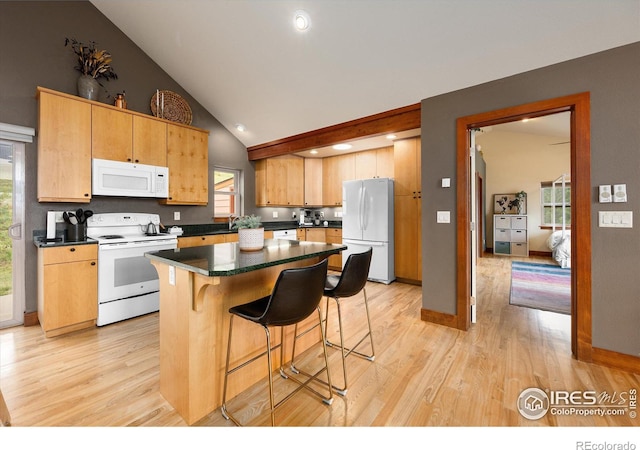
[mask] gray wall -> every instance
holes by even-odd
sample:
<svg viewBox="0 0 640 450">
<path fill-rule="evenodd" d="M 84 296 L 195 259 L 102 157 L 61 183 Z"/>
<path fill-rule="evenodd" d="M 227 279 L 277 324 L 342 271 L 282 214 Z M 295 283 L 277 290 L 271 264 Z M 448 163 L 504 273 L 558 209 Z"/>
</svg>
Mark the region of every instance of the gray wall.
<svg viewBox="0 0 640 450">
<path fill-rule="evenodd" d="M 438 188 L 440 178 L 456 176 L 456 119 L 460 117 L 587 91 L 591 94 L 591 173 L 592 195 L 591 213 L 592 225 L 592 327 L 593 346 L 636 356 L 640 356 L 640 285 L 637 281 L 640 265 L 640 108 L 640 42 L 428 99 L 422 100 L 422 179 L 424 196 L 422 209 L 423 257 L 423 308 L 450 314 L 456 314 L 456 220 L 449 225 L 435 224 L 436 210 L 455 210 L 457 190 Z M 606 210 L 634 211 L 635 219 L 634 229 L 598 228 L 598 212 Z M 596 192 L 598 185 L 627 183 L 628 203 L 598 204 Z"/>
<path fill-rule="evenodd" d="M 46 210 L 75 209 L 80 206 L 98 212 L 140 212 L 159 213 L 164 224 L 183 224 L 212 223 L 212 206 L 161 206 L 156 200 L 136 199 L 95 198 L 88 204 L 38 203 L 36 190 L 37 158 L 37 114 L 36 87 L 40 86 L 75 95 L 78 72 L 74 70 L 75 56 L 70 48 L 64 46 L 65 37 L 75 38 L 82 42 L 96 41 L 99 48 L 108 50 L 113 56 L 113 67 L 119 79 L 103 82 L 111 97 L 102 92 L 100 101 L 112 104 L 114 94 L 125 90 L 129 110 L 151 114 L 149 102 L 156 89 L 172 90 L 185 98 L 194 113 L 192 125 L 209 131 L 209 163 L 244 170 L 245 203 L 249 213 L 255 208 L 255 178 L 253 165 L 248 162 L 246 148 L 227 130 L 91 4 L 84 1 L 56 2 L 2 2 L 0 4 L 0 122 L 36 128 L 36 141 L 26 146 L 26 219 L 25 234 L 27 238 L 25 270 L 27 276 L 26 297 L 26 312 L 37 310 L 37 293 L 35 279 L 37 257 L 31 238 L 33 231 L 45 229 Z M 173 222 L 173 211 L 181 211 L 181 222 Z M 213 192 L 209 185 L 210 201 Z"/>
</svg>

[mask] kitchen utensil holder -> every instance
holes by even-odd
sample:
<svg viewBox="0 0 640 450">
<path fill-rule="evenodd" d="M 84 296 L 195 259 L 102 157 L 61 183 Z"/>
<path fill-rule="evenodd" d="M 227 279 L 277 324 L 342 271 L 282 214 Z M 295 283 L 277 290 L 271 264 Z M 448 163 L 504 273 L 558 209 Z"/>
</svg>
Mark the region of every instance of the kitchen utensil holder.
<svg viewBox="0 0 640 450">
<path fill-rule="evenodd" d="M 86 223 L 80 223 L 76 224 L 66 224 L 67 237 L 67 241 L 71 242 L 86 241 L 86 227 L 87 229 Z"/>
</svg>

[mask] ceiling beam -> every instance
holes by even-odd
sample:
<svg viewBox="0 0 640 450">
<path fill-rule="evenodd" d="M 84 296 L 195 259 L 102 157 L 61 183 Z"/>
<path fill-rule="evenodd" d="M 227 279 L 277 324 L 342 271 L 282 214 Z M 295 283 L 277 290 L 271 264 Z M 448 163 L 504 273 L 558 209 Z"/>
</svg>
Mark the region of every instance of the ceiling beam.
<svg viewBox="0 0 640 450">
<path fill-rule="evenodd" d="M 357 139 L 410 130 L 421 127 L 421 103 L 411 105 L 358 119 L 304 133 L 273 141 L 253 146 L 247 148 L 248 157 L 250 161 L 276 156 L 283 155 L 326 146 Z"/>
</svg>

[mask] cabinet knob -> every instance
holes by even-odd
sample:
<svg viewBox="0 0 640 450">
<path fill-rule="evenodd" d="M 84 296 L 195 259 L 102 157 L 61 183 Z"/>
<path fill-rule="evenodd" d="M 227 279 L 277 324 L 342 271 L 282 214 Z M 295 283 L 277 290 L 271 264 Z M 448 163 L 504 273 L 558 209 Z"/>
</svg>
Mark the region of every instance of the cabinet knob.
<svg viewBox="0 0 640 450">
<path fill-rule="evenodd" d="M 84 196 L 87 197 L 90 195 L 87 193 L 85 193 Z"/>
<path fill-rule="evenodd" d="M 70 252 L 75 252 L 76 250 L 73 246 L 71 249 L 70 247 Z"/>
<path fill-rule="evenodd" d="M 137 159 L 134 161 L 137 163 L 139 163 L 139 160 Z"/>
<path fill-rule="evenodd" d="M 94 262 L 93 260 L 91 263 L 91 266 L 95 266 L 96 264 L 95 260 Z"/>
<path fill-rule="evenodd" d="M 131 158 L 127 158 L 127 161 L 130 162 L 131 162 Z"/>
</svg>

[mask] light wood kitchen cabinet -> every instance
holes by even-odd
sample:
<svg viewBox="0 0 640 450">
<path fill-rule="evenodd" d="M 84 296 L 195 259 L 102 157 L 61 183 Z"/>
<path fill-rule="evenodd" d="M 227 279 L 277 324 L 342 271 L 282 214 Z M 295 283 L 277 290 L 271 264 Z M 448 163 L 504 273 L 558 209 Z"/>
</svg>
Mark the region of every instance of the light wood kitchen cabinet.
<svg viewBox="0 0 640 450">
<path fill-rule="evenodd" d="M 323 158 L 323 202 L 325 206 L 338 206 L 342 205 L 342 182 L 356 179 L 355 164 L 355 154 L 349 154 Z"/>
<path fill-rule="evenodd" d="M 92 105 L 92 157 L 96 158 L 128 162 L 132 162 L 133 146 L 133 118 L 131 114 L 110 108 Z"/>
<path fill-rule="evenodd" d="M 167 123 L 155 119 L 132 114 L 122 110 L 92 105 L 92 157 L 104 159 L 167 167 Z"/>
<path fill-rule="evenodd" d="M 322 206 L 323 204 L 322 190 L 323 178 L 323 163 L 321 158 L 304 158 L 304 206 Z"/>
<path fill-rule="evenodd" d="M 39 202 L 72 202 L 89 203 L 91 198 L 91 104 L 79 102 L 66 95 L 59 95 L 53 91 L 38 88 L 39 109 L 38 144 L 38 167 L 37 194 Z"/>
<path fill-rule="evenodd" d="M 326 243 L 342 244 L 342 228 L 326 228 Z M 342 254 L 336 254 L 329 257 L 328 267 L 333 270 L 342 271 Z"/>
<path fill-rule="evenodd" d="M 185 248 L 198 246 L 211 245 L 227 242 L 226 238 L 227 234 L 218 234 L 214 235 L 206 235 L 198 236 L 178 237 L 178 248 Z"/>
<path fill-rule="evenodd" d="M 394 174 L 394 164 L 393 147 L 382 148 L 355 153 L 355 179 L 386 178 L 393 178 Z"/>
<path fill-rule="evenodd" d="M 45 248 L 39 247 L 38 252 L 38 318 L 46 337 L 52 337 L 78 330 L 95 326 L 97 317 L 98 302 L 97 293 L 98 286 L 97 281 L 98 270 L 97 255 L 97 245 L 88 244 L 84 245 Z"/>
<path fill-rule="evenodd" d="M 304 159 L 294 155 L 285 155 L 256 161 L 256 206 L 303 206 L 304 200 Z"/>
<path fill-rule="evenodd" d="M 170 124 L 167 124 L 167 165 L 169 169 L 169 198 L 160 202 L 170 205 L 208 205 L 208 132 L 192 128 Z"/>
<path fill-rule="evenodd" d="M 167 167 L 167 124 L 163 122 L 150 118 L 134 115 L 133 118 L 133 162 L 138 162 L 142 164 L 153 165 Z"/>
<path fill-rule="evenodd" d="M 211 235 L 205 235 L 181 237 L 178 238 L 178 248 L 185 248 L 198 246 L 211 245 L 223 243 L 238 242 L 238 233 L 231 232 L 229 233 Z M 264 238 L 269 239 L 273 238 L 273 231 L 265 231 Z"/>
<path fill-rule="evenodd" d="M 395 247 L 395 270 L 396 278 L 400 281 L 416 283 L 421 283 L 422 258 L 421 245 L 421 149 L 420 137 L 396 141 L 394 145 L 394 166 L 395 176 L 394 209 Z"/>
</svg>

